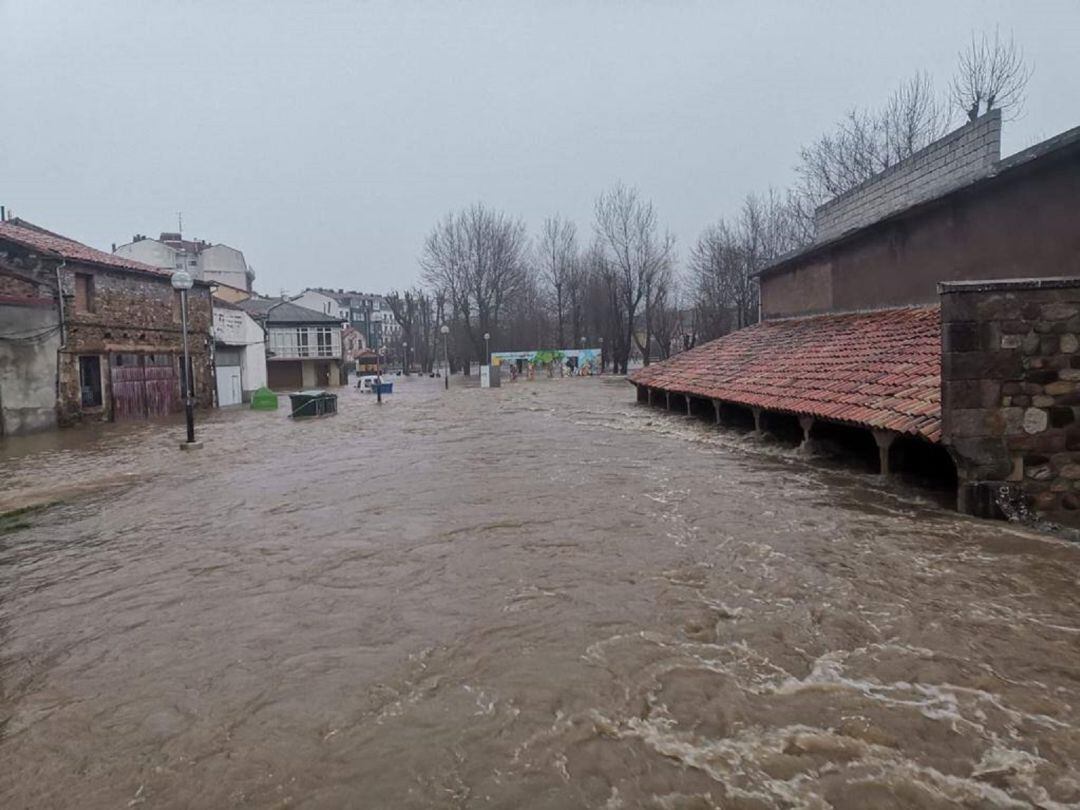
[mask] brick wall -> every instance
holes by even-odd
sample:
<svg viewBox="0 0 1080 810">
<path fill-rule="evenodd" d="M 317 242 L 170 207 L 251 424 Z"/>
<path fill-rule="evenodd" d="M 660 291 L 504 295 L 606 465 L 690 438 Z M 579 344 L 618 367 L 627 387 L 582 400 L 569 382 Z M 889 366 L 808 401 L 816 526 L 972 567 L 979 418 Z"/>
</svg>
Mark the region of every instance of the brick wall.
<svg viewBox="0 0 1080 810">
<path fill-rule="evenodd" d="M 1023 502 L 1028 508 L 1058 522 L 1080 526 L 1080 278 L 1051 278 L 1008 281 L 941 283 L 943 345 L 942 374 L 943 439 L 957 463 L 960 485 L 960 510 L 988 517 L 1001 516 L 1002 504 Z"/>
<path fill-rule="evenodd" d="M 1001 116 L 997 109 L 956 130 L 878 175 L 817 208 L 815 212 L 815 241 L 822 241 L 877 221 L 892 213 L 941 195 L 948 191 L 990 174 L 1000 157 Z"/>
</svg>

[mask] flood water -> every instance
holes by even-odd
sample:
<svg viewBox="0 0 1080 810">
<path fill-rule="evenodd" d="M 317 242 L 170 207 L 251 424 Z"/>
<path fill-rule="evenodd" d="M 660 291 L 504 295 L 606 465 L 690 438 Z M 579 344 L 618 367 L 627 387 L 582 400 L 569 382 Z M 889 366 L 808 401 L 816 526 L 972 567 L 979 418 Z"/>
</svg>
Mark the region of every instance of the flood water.
<svg viewBox="0 0 1080 810">
<path fill-rule="evenodd" d="M 0 445 L 1 495 L 48 491 L 63 500 L 0 530 L 0 808 L 384 808 L 725 808 L 1080 807 L 1080 547 L 1012 527 L 962 518 L 915 491 L 891 489 L 862 473 L 829 467 L 699 422 L 635 405 L 633 387 L 614 379 L 521 382 L 491 392 L 426 380 L 402 381 L 380 409 L 372 397 L 343 388 L 339 416 L 306 422 L 245 410 L 215 413 L 199 429 L 203 451 L 180 454 L 181 424 L 116 424 Z"/>
</svg>

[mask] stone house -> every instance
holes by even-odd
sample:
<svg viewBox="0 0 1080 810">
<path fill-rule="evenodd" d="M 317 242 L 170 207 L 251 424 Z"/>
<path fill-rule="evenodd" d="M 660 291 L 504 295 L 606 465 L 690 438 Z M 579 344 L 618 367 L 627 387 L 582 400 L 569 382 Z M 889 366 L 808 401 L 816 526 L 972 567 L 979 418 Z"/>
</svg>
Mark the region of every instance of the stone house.
<svg viewBox="0 0 1080 810">
<path fill-rule="evenodd" d="M 342 344 L 342 322 L 333 316 L 300 306 L 288 300 L 254 297 L 236 304 L 264 328 L 267 336 L 266 351 L 268 387 L 275 390 L 292 390 L 338 386 L 346 382 Z"/>
<path fill-rule="evenodd" d="M 962 127 L 815 211 L 815 241 L 765 268 L 759 275 L 762 322 L 631 374 L 640 400 L 721 418 L 740 409 L 757 430 L 784 426 L 807 442 L 836 429 L 862 431 L 877 449 L 883 474 L 906 454 L 955 477 L 959 509 L 984 516 L 999 516 L 1033 508 L 1057 521 L 1080 524 L 1080 127 L 1000 160 L 1000 114 L 995 111 Z"/>
<path fill-rule="evenodd" d="M 70 424 L 90 420 L 112 420 L 168 414 L 182 409 L 181 388 L 182 340 L 179 294 L 172 289 L 169 272 L 87 246 L 18 219 L 0 222 L 0 261 L 7 290 L 38 299 L 37 305 L 55 325 L 55 341 L 32 361 L 6 370 L 3 378 L 19 377 L 23 394 L 33 389 L 37 416 L 18 419 L 22 429 Z M 209 339 L 211 320 L 210 285 L 198 282 L 189 293 L 189 340 L 197 405 L 208 408 L 214 401 Z M 55 418 L 45 418 L 43 405 L 50 390 Z M 45 356 L 55 347 L 50 369 L 46 369 Z"/>
</svg>

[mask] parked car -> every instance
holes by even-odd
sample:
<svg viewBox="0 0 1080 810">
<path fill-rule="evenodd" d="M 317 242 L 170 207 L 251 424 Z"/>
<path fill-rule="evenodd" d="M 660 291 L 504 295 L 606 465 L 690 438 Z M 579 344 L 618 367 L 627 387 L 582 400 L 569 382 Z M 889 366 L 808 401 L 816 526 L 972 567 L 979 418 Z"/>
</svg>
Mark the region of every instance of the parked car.
<svg viewBox="0 0 1080 810">
<path fill-rule="evenodd" d="M 374 393 L 376 384 L 379 378 L 377 375 L 364 375 L 359 378 L 356 388 L 357 387 L 361 393 Z"/>
</svg>

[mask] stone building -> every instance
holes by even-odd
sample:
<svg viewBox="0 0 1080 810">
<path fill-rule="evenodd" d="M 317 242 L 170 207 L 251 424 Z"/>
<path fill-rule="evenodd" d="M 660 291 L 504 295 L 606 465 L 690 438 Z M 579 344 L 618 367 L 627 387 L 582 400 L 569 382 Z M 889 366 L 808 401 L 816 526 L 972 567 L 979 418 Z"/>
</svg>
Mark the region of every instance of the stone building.
<svg viewBox="0 0 1080 810">
<path fill-rule="evenodd" d="M 2 379 L 19 378 L 21 392 L 35 391 L 37 417 L 18 420 L 22 428 L 71 424 L 86 420 L 111 420 L 168 414 L 182 409 L 181 388 L 182 339 L 179 294 L 171 288 L 170 272 L 92 248 L 21 220 L 0 222 L 0 257 L 5 289 L 37 299 L 36 306 L 50 313 L 48 322 L 55 325 L 55 351 L 48 364 L 49 347 L 36 354 L 36 360 L 5 369 Z M 213 385 L 209 341 L 211 319 L 210 286 L 199 282 L 189 293 L 189 330 L 196 402 L 204 408 L 213 404 Z M 55 418 L 44 418 L 42 405 L 50 389 Z M 7 319 L 0 331 L 8 332 Z"/>
<path fill-rule="evenodd" d="M 184 269 L 196 279 L 208 282 L 224 284 L 242 290 L 251 291 L 255 273 L 248 265 L 241 251 L 224 244 L 212 244 L 202 240 L 185 240 L 180 233 L 162 232 L 157 240 L 140 234 L 134 236 L 132 242 L 113 247 L 113 251 L 116 255 L 128 258 L 169 271 Z"/>
<path fill-rule="evenodd" d="M 815 211 L 816 240 L 764 269 L 759 276 L 762 322 L 631 374 L 640 400 L 721 417 L 741 409 L 758 431 L 783 424 L 807 441 L 840 428 L 864 432 L 877 448 L 883 473 L 902 455 L 915 455 L 956 475 L 959 509 L 988 517 L 1032 507 L 1058 521 L 1080 524 L 1080 334 L 1080 128 L 1070 130 L 1010 157 L 1000 159 L 1000 115 L 995 111 L 966 125 Z"/>
</svg>

